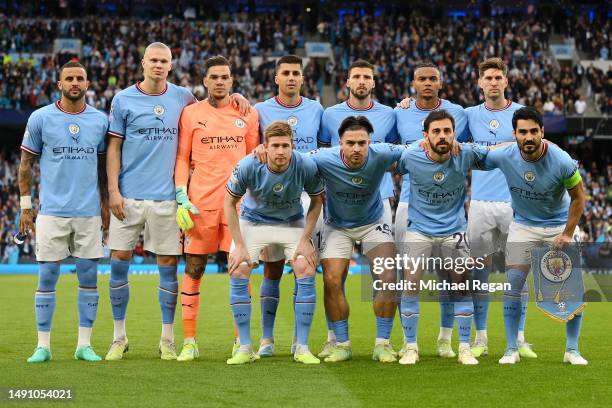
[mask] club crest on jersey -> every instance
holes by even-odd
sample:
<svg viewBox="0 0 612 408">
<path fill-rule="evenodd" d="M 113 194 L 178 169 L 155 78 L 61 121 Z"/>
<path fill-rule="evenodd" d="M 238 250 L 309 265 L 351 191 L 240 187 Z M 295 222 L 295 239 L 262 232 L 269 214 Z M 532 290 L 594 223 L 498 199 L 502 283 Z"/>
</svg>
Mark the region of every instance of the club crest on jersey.
<svg viewBox="0 0 612 408">
<path fill-rule="evenodd" d="M 287 120 L 287 125 L 288 123 L 291 127 L 295 127 L 298 123 L 298 121 L 297 117 L 293 116 L 289 116 Z"/>
<path fill-rule="evenodd" d="M 498 129 L 500 125 L 498 120 L 494 119 L 490 121 L 489 124 L 490 129 L 494 130 Z"/>
<path fill-rule="evenodd" d="M 438 171 L 433 174 L 433 178 L 435 182 L 439 183 L 443 181 L 445 178 L 445 174 L 442 172 Z"/>
<path fill-rule="evenodd" d="M 363 182 L 363 178 L 360 176 L 353 176 L 351 179 L 352 183 L 356 185 L 361 185 Z"/>
<path fill-rule="evenodd" d="M 535 173 L 532 171 L 528 171 L 524 173 L 524 177 L 525 181 L 529 184 L 533 183 L 535 181 L 536 177 Z"/>
<path fill-rule="evenodd" d="M 565 252 L 557 250 L 552 250 L 545 253 L 540 262 L 540 266 L 543 276 L 548 280 L 552 282 L 563 282 L 570 276 L 572 269 L 572 262 L 570 257 Z"/>
<path fill-rule="evenodd" d="M 272 190 L 277 193 L 281 193 L 279 192 L 283 191 L 284 187 L 282 183 L 277 183 L 273 186 Z"/>
<path fill-rule="evenodd" d="M 245 122 L 241 119 L 239 118 L 235 120 L 235 126 L 238 128 L 244 128 L 245 126 Z"/>
<path fill-rule="evenodd" d="M 74 142 L 78 143 L 79 139 L 79 137 L 80 127 L 76 124 L 73 123 L 68 125 L 68 130 L 71 135 L 71 137 L 74 141 Z"/>
<path fill-rule="evenodd" d="M 161 105 L 155 105 L 155 107 L 153 109 L 154 113 L 158 116 L 163 115 L 165 111 L 165 108 Z"/>
</svg>

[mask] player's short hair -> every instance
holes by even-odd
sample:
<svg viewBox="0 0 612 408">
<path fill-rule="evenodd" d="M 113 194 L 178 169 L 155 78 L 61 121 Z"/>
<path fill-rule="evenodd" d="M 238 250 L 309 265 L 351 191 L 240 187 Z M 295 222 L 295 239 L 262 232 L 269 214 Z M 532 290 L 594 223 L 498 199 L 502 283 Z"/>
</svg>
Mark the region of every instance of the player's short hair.
<svg viewBox="0 0 612 408">
<path fill-rule="evenodd" d="M 482 77 L 485 71 L 489 69 L 494 69 L 501 70 L 504 76 L 507 76 L 508 68 L 501 58 L 497 57 L 493 57 L 487 59 L 479 64 L 479 76 Z"/>
<path fill-rule="evenodd" d="M 211 67 L 218 66 L 226 66 L 230 68 L 230 74 L 231 72 L 231 64 L 228 59 L 223 56 L 219 55 L 218 55 L 211 57 L 206 60 L 204 65 L 205 71 L 205 75 L 207 75 L 208 71 Z"/>
<path fill-rule="evenodd" d="M 293 131 L 290 125 L 283 121 L 274 121 L 265 128 L 264 133 L 264 140 L 266 144 L 269 143 L 270 139 L 274 137 L 286 137 L 286 136 L 290 137 L 292 145 L 293 143 Z"/>
<path fill-rule="evenodd" d="M 370 121 L 364 116 L 347 116 L 342 122 L 338 130 L 338 133 L 341 139 L 345 132 L 351 130 L 365 130 L 370 136 L 374 131 L 373 127 Z"/>
<path fill-rule="evenodd" d="M 440 71 L 438 67 L 433 63 L 429 61 L 421 61 L 416 64 L 413 69 L 412 74 L 412 80 L 416 79 L 415 78 L 415 74 L 418 69 L 425 68 L 431 68 L 435 69 L 438 73 L 440 76 Z"/>
<path fill-rule="evenodd" d="M 429 131 L 430 124 L 435 121 L 437 121 L 445 119 L 449 119 L 451 121 L 453 132 L 455 129 L 455 121 L 453 116 L 446 110 L 440 110 L 434 111 L 429 114 L 424 121 L 423 127 L 425 132 Z"/>
<path fill-rule="evenodd" d="M 159 42 L 154 42 L 150 44 L 145 48 L 145 54 L 150 49 L 160 49 L 168 51 L 171 55 L 172 53 L 170 47 L 168 47 L 165 43 Z"/>
<path fill-rule="evenodd" d="M 512 118 L 512 122 L 513 130 L 516 130 L 518 120 L 532 120 L 537 123 L 540 128 L 543 128 L 543 122 L 542 115 L 533 107 L 529 106 L 525 106 L 515 111 Z"/>
<path fill-rule="evenodd" d="M 291 55 L 286 55 L 279 58 L 276 62 L 276 71 L 278 71 L 281 64 L 299 64 L 301 69 L 303 66 L 302 58 L 296 55 L 289 54 Z"/>
<path fill-rule="evenodd" d="M 351 70 L 355 68 L 367 68 L 372 70 L 373 76 L 375 76 L 375 66 L 366 60 L 360 59 L 354 61 L 349 65 L 348 70 L 348 77 L 350 77 Z"/>
<path fill-rule="evenodd" d="M 81 68 L 85 71 L 86 75 L 86 79 L 87 77 L 87 70 L 84 65 L 77 61 L 70 61 L 61 66 L 59 70 L 59 77 L 61 80 L 62 74 L 64 69 L 69 68 Z"/>
</svg>

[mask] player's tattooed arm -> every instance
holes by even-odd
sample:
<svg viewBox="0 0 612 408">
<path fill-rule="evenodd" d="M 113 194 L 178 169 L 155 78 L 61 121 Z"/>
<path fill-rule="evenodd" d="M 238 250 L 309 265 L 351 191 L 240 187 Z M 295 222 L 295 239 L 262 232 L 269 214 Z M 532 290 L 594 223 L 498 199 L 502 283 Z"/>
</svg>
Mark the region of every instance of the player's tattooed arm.
<svg viewBox="0 0 612 408">
<path fill-rule="evenodd" d="M 553 246 L 555 248 L 562 248 L 572 242 L 573 235 L 583 213 L 586 201 L 586 196 L 584 190 L 582 181 L 581 181 L 572 188 L 568 190 L 571 200 L 568 213 L 568 219 L 563 232 L 554 239 Z"/>
<path fill-rule="evenodd" d="M 119 189 L 119 176 L 121 164 L 121 155 L 122 139 L 115 137 L 110 137 L 107 148 L 106 167 L 110 210 L 117 219 L 121 220 L 125 219 L 124 201 Z"/>
<path fill-rule="evenodd" d="M 235 273 L 240 265 L 245 261 L 248 266 L 252 265 L 241 231 L 238 218 L 237 205 L 241 198 L 227 192 L 224 201 L 224 211 L 231 234 L 235 245 L 233 251 L 229 254 L 228 263 L 229 274 L 231 275 Z"/>
<path fill-rule="evenodd" d="M 102 154 L 98 156 L 98 182 L 101 200 L 101 209 L 102 225 L 103 231 L 108 231 L 110 219 L 109 205 L 108 182 L 107 174 L 106 169 L 106 154 Z"/>
<path fill-rule="evenodd" d="M 267 157 L 265 146 L 264 144 L 258 144 L 260 145 L 256 146 L 252 153 L 255 157 L 260 163 L 266 163 Z"/>
<path fill-rule="evenodd" d="M 250 102 L 244 96 L 239 93 L 234 93 L 230 95 L 230 102 L 235 109 L 240 111 L 241 115 L 245 116 L 249 114 L 252 108 Z"/>
<path fill-rule="evenodd" d="M 411 106 L 409 105 L 416 99 L 413 97 L 407 97 L 405 98 L 396 105 L 403 109 L 407 109 Z"/>
<path fill-rule="evenodd" d="M 32 167 L 35 155 L 22 149 L 21 154 L 21 159 L 18 174 L 18 182 L 21 197 L 31 197 L 32 178 Z M 32 208 L 21 208 L 20 223 L 20 232 L 27 233 L 34 229 L 33 218 L 33 212 Z"/>
</svg>

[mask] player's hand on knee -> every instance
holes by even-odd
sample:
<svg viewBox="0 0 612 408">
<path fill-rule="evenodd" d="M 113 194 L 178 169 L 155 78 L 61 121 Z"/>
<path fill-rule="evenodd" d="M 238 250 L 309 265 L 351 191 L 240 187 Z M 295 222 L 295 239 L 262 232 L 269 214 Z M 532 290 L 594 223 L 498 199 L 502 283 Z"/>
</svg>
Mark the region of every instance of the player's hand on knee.
<svg viewBox="0 0 612 408">
<path fill-rule="evenodd" d="M 253 150 L 253 154 L 257 160 L 261 163 L 266 163 L 267 158 L 266 151 L 264 144 L 260 144 Z"/>
<path fill-rule="evenodd" d="M 251 106 L 249 101 L 243 96 L 239 93 L 234 93 L 230 95 L 230 102 L 233 108 L 238 110 L 243 117 L 249 114 L 251 110 Z"/>
<path fill-rule="evenodd" d="M 308 263 L 312 268 L 316 268 L 316 253 L 314 248 L 309 238 L 302 238 L 298 243 L 291 262 L 295 263 L 297 259 L 301 256 L 305 258 Z"/>
<path fill-rule="evenodd" d="M 412 101 L 414 101 L 414 98 L 413 97 L 409 97 L 405 98 L 396 105 L 403 109 L 407 109 L 409 108 Z"/>
<path fill-rule="evenodd" d="M 21 210 L 20 221 L 20 232 L 24 234 L 27 234 L 34 230 L 33 215 L 33 210 L 31 209 L 23 209 L 25 210 Z"/>
<path fill-rule="evenodd" d="M 252 264 L 249 254 L 244 245 L 236 245 L 233 251 L 229 254 L 228 265 L 229 273 L 230 275 L 239 268 L 240 264 L 246 263 L 251 268 Z"/>
<path fill-rule="evenodd" d="M 125 220 L 124 200 L 120 192 L 116 191 L 109 194 L 109 204 L 110 210 L 115 217 L 121 221 Z"/>
</svg>

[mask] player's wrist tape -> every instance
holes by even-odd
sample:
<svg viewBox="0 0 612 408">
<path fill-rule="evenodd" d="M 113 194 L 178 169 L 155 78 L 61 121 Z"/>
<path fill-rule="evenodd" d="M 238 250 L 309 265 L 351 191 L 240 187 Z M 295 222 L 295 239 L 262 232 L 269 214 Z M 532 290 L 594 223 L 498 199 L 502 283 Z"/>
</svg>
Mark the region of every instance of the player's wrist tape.
<svg viewBox="0 0 612 408">
<path fill-rule="evenodd" d="M 27 210 L 32 209 L 32 207 L 31 196 L 29 195 L 25 196 L 21 196 L 20 199 L 20 206 L 21 210 Z"/>
</svg>

